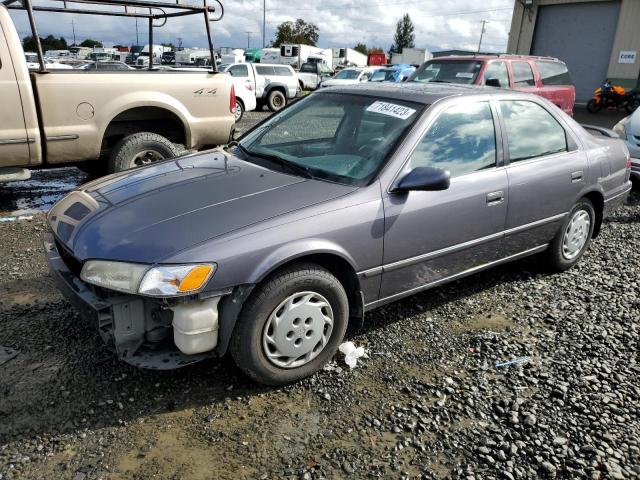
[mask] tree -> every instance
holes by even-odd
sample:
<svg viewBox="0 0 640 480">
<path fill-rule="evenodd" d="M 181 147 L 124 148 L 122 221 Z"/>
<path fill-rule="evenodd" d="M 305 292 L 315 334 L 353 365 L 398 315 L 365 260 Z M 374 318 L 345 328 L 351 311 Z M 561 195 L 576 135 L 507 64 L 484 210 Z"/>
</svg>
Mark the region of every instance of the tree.
<svg viewBox="0 0 640 480">
<path fill-rule="evenodd" d="M 298 19 L 294 22 L 284 22 L 277 27 L 276 37 L 273 43 L 273 47 L 278 47 L 285 43 L 300 44 L 305 44 L 313 46 L 316 46 L 319 36 L 319 28 L 314 24 L 308 23 L 301 19 Z"/>
<path fill-rule="evenodd" d="M 352 48 L 355 50 L 365 55 L 367 55 L 369 51 L 368 50 L 366 44 L 359 42 Z"/>
<path fill-rule="evenodd" d="M 43 53 L 49 50 L 64 50 L 68 49 L 68 45 L 66 41 L 63 37 L 56 38 L 52 35 L 48 35 L 47 37 L 40 37 L 40 41 Z M 28 36 L 23 38 L 23 47 L 24 51 L 35 52 L 36 50 L 36 45 L 35 40 L 32 36 Z"/>
<path fill-rule="evenodd" d="M 397 22 L 396 31 L 394 38 L 394 42 L 391 46 L 389 53 L 401 53 L 404 48 L 413 48 L 415 45 L 414 40 L 415 42 L 414 26 L 408 13 L 405 13 L 402 19 Z"/>
<path fill-rule="evenodd" d="M 98 48 L 102 48 L 104 45 L 100 42 L 96 40 L 90 39 L 85 39 L 80 45 L 81 47 Z"/>
</svg>

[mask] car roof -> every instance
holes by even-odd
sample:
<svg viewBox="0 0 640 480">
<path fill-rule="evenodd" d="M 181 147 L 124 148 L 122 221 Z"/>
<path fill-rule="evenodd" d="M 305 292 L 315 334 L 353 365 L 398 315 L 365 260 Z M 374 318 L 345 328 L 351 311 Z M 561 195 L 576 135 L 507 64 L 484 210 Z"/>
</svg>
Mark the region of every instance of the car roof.
<svg viewBox="0 0 640 480">
<path fill-rule="evenodd" d="M 431 60 L 439 61 L 444 60 L 477 60 L 482 61 L 498 59 L 515 60 L 538 60 L 553 61 L 562 63 L 558 58 L 547 56 L 521 55 L 513 54 L 478 54 L 476 55 L 452 55 L 432 58 Z"/>
<path fill-rule="evenodd" d="M 491 96 L 512 95 L 517 92 L 510 90 L 484 86 L 437 83 L 415 83 L 411 82 L 395 83 L 372 83 L 366 82 L 362 84 L 328 87 L 318 91 L 319 94 L 330 93 L 340 93 L 356 95 L 364 95 L 383 98 L 410 101 L 430 105 L 443 98 L 456 96 L 493 95 Z"/>
</svg>

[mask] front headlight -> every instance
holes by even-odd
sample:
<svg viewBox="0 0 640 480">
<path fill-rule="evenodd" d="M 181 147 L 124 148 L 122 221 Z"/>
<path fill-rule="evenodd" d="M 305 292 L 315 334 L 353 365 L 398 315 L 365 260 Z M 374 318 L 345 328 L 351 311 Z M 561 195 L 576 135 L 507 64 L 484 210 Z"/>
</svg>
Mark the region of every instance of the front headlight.
<svg viewBox="0 0 640 480">
<path fill-rule="evenodd" d="M 626 128 L 624 123 L 622 122 L 624 121 L 620 121 L 613 126 L 613 131 L 617 133 L 621 139 L 626 140 L 627 138 Z"/>
<path fill-rule="evenodd" d="M 91 260 L 84 264 L 80 275 L 82 280 L 98 286 L 117 291 L 128 293 L 162 297 L 187 295 L 195 293 L 204 287 L 215 271 L 216 264 L 169 265 L 152 267 L 148 265 L 113 261 Z"/>
</svg>

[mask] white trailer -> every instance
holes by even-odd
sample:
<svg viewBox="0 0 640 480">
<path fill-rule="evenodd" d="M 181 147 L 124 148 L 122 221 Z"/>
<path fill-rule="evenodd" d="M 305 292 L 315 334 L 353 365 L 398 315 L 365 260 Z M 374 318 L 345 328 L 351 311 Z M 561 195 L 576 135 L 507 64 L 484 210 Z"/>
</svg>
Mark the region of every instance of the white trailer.
<svg viewBox="0 0 640 480">
<path fill-rule="evenodd" d="M 334 69 L 339 66 L 354 66 L 363 67 L 367 66 L 368 57 L 365 55 L 353 49 L 347 48 L 332 48 L 332 65 Z"/>
<path fill-rule="evenodd" d="M 177 65 L 191 65 L 196 64 L 197 60 L 201 58 L 210 58 L 210 52 L 208 49 L 194 48 L 188 48 L 176 52 L 175 60 Z"/>
<path fill-rule="evenodd" d="M 276 48 L 263 48 L 261 54 L 260 63 L 272 64 L 276 64 L 280 63 L 280 49 Z"/>
<path fill-rule="evenodd" d="M 327 62 L 326 51 L 324 54 L 324 49 L 302 44 L 283 44 L 280 48 L 280 57 L 278 63 L 292 66 L 298 70 L 302 64 L 310 62 L 309 58 L 310 56 L 313 63 L 317 63 L 323 59 L 325 59 L 325 63 L 330 64 L 331 60 L 330 57 Z"/>
<path fill-rule="evenodd" d="M 423 48 L 403 48 L 402 54 L 393 53 L 391 57 L 391 63 L 395 65 L 399 64 L 420 65 L 425 62 L 431 59 L 433 56 L 427 49 Z"/>
</svg>

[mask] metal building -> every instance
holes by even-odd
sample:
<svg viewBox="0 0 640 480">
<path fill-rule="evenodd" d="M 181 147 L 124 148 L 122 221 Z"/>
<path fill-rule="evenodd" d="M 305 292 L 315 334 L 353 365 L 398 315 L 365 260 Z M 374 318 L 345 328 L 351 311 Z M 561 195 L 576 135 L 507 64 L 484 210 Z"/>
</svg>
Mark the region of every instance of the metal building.
<svg viewBox="0 0 640 480">
<path fill-rule="evenodd" d="M 577 102 L 585 102 L 592 96 L 593 90 L 607 78 L 629 89 L 640 85 L 640 0 L 515 0 L 507 51 L 510 53 L 553 56 L 567 62 L 576 90 Z"/>
</svg>

